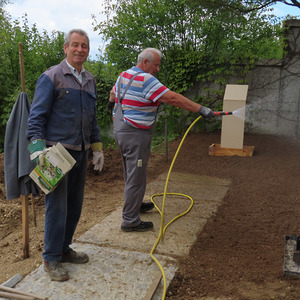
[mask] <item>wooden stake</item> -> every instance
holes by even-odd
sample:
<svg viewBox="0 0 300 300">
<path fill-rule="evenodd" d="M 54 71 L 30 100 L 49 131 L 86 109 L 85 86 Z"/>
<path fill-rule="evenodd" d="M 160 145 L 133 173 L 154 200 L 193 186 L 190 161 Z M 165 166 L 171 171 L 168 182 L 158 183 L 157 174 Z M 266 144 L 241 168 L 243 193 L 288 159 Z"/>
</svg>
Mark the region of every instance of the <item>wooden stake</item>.
<svg viewBox="0 0 300 300">
<path fill-rule="evenodd" d="M 33 299 L 41 300 L 45 300 L 49 299 L 47 297 L 43 297 L 35 294 L 22 291 L 0 285 L 0 294 L 1 292 L 1 291 L 8 295 L 10 295 L 10 298 L 17 299 L 28 299 L 32 300 Z M 16 297 L 21 297 L 22 296 L 25 298 L 18 298 Z"/>
<path fill-rule="evenodd" d="M 23 248 L 23 259 L 25 259 L 29 257 L 29 231 L 28 212 L 28 196 L 24 195 L 21 195 L 22 209 L 22 230 Z"/>
<path fill-rule="evenodd" d="M 23 49 L 21 41 L 19 44 L 18 42 L 19 50 L 19 60 L 20 66 L 21 82 L 21 86 L 22 92 L 26 92 L 25 85 L 25 77 L 24 70 L 24 66 Z"/>
<path fill-rule="evenodd" d="M 165 161 L 168 162 L 168 130 L 167 119 L 165 119 Z"/>
<path fill-rule="evenodd" d="M 34 222 L 34 226 L 37 227 L 36 214 L 35 200 L 33 196 L 31 197 L 32 205 L 33 216 Z"/>
<path fill-rule="evenodd" d="M 29 224 L 28 217 L 28 196 L 24 195 L 21 195 L 22 209 L 22 223 L 23 243 L 23 258 L 25 259 L 29 257 L 29 227 L 28 222 Z M 26 92 L 25 83 L 24 63 L 23 52 L 23 47 L 21 42 L 18 43 L 19 53 L 20 72 L 21 76 L 21 86 L 22 92 Z M 35 206 L 33 204 L 34 213 L 34 217 L 35 215 Z"/>
<path fill-rule="evenodd" d="M 11 299 L 28 300 L 34 300 L 34 298 L 27 296 L 16 294 L 15 293 L 3 292 L 0 291 L 0 296 L 7 299 Z"/>
</svg>

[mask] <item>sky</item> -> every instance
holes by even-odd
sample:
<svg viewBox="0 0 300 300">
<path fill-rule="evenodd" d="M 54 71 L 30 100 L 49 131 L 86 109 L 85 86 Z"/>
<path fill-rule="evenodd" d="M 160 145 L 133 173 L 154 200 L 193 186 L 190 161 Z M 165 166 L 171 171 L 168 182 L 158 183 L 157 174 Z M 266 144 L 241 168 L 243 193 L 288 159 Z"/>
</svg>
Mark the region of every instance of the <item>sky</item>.
<svg viewBox="0 0 300 300">
<path fill-rule="evenodd" d="M 90 59 L 97 59 L 97 54 L 100 53 L 98 49 L 104 50 L 105 45 L 98 33 L 93 31 L 92 18 L 92 14 L 95 15 L 98 22 L 105 19 L 105 15 L 102 13 L 103 9 L 103 0 L 88 0 L 84 1 L 80 0 L 50 0 L 46 1 L 40 0 L 11 0 L 12 4 L 8 4 L 4 8 L 11 16 L 13 20 L 16 19 L 22 20 L 22 16 L 26 13 L 30 28 L 34 23 L 41 33 L 44 29 L 49 33 L 54 30 L 58 31 L 67 32 L 71 29 L 76 28 L 84 29 L 88 34 L 90 39 Z M 280 3 L 275 6 L 273 13 L 274 14 L 279 17 L 283 17 L 289 14 L 294 16 L 296 15 L 300 15 L 300 9 Z"/>
<path fill-rule="evenodd" d="M 295 7 L 291 6 L 281 3 L 277 3 L 276 6 L 273 6 L 274 10 L 271 12 L 275 15 L 279 17 L 284 17 L 289 14 L 289 15 L 294 16 L 300 16 L 300 8 Z"/>
<path fill-rule="evenodd" d="M 103 49 L 104 43 L 98 33 L 93 31 L 92 18 L 92 14 L 96 16 L 97 22 L 104 20 L 105 16 L 101 11 L 103 11 L 103 0 L 88 0 L 84 1 L 74 0 L 11 0 L 12 4 L 5 5 L 4 8 L 9 14 L 13 20 L 17 19 L 21 21 L 26 12 L 30 28 L 35 23 L 38 29 L 41 33 L 44 29 L 50 34 L 53 30 L 65 32 L 65 33 L 74 28 L 79 28 L 84 30 L 87 32 L 90 39 L 90 59 L 97 59 L 96 55 L 99 54 L 98 48 Z"/>
</svg>

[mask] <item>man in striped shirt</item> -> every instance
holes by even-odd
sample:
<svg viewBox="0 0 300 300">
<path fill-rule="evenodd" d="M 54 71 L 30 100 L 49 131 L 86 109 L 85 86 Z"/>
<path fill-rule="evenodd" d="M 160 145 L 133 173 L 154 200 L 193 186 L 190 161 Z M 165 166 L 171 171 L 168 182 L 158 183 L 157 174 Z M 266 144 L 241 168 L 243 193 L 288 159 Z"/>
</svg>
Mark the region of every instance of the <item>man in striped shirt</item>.
<svg viewBox="0 0 300 300">
<path fill-rule="evenodd" d="M 182 95 L 170 90 L 154 77 L 155 73 L 158 72 L 161 60 L 161 53 L 158 49 L 152 48 L 147 48 L 139 54 L 138 58 L 137 65 L 128 70 L 121 73 L 116 83 L 111 91 L 108 108 L 113 110 L 114 134 L 116 142 L 120 150 L 123 159 L 125 187 L 124 192 L 124 203 L 122 217 L 121 230 L 126 231 L 145 231 L 153 229 L 153 222 L 143 222 L 140 218 L 140 212 L 151 210 L 154 206 L 152 202 L 146 203 L 143 202 L 146 186 L 146 177 L 147 165 L 150 154 L 152 134 L 159 104 L 166 103 L 189 111 L 196 112 L 207 118 L 215 117 L 212 110 L 190 100 Z"/>
</svg>

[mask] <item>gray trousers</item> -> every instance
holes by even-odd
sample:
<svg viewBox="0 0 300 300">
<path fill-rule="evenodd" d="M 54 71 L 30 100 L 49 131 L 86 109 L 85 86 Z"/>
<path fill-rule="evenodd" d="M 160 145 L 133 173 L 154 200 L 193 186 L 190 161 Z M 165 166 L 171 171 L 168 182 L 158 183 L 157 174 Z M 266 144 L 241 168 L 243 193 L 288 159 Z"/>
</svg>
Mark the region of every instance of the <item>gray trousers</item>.
<svg viewBox="0 0 300 300">
<path fill-rule="evenodd" d="M 120 150 L 122 156 L 124 169 L 124 179 L 125 183 L 124 192 L 124 203 L 122 215 L 122 222 L 121 226 L 126 227 L 130 227 L 138 225 L 141 223 L 140 216 L 140 210 L 144 196 L 146 187 L 147 166 L 150 155 L 152 135 L 152 130 L 147 130 L 135 128 L 127 124 L 123 120 L 123 116 L 121 106 L 117 105 L 116 112 L 114 119 L 114 135 L 116 143 Z"/>
</svg>

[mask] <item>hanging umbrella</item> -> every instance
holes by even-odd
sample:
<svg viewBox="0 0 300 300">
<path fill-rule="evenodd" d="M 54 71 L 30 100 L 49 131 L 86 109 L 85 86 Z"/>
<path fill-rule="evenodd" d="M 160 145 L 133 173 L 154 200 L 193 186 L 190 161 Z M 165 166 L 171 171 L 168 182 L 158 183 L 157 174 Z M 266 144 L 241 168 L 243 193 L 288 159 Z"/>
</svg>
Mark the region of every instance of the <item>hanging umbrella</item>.
<svg viewBox="0 0 300 300">
<path fill-rule="evenodd" d="M 28 217 L 28 195 L 32 194 L 33 198 L 39 195 L 39 189 L 29 176 L 34 167 L 30 159 L 29 153 L 27 149 L 28 143 L 26 136 L 28 115 L 30 110 L 30 104 L 28 96 L 25 91 L 22 44 L 19 44 L 22 89 L 22 91 L 15 103 L 7 123 L 4 142 L 4 169 L 6 193 L 6 197 L 8 200 L 20 197 L 22 202 L 22 221 L 23 243 L 23 254 L 24 258 L 29 257 L 29 240 Z M 33 208 L 34 206 L 34 199 L 33 201 Z"/>
</svg>

